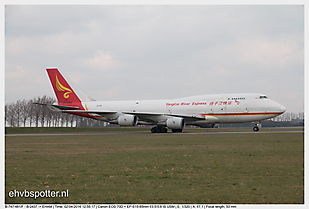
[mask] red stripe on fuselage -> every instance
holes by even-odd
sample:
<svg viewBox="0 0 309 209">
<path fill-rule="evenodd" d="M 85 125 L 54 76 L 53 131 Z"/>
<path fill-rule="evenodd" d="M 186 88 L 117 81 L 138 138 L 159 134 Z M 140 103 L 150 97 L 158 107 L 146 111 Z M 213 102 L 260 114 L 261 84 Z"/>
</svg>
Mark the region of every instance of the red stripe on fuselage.
<svg viewBox="0 0 309 209">
<path fill-rule="evenodd" d="M 247 112 L 249 113 L 215 113 L 201 114 L 199 115 L 210 116 L 223 116 L 236 115 L 234 116 L 243 115 L 279 115 L 283 113 L 284 112 L 271 112 L 257 113 L 253 113 Z"/>
</svg>

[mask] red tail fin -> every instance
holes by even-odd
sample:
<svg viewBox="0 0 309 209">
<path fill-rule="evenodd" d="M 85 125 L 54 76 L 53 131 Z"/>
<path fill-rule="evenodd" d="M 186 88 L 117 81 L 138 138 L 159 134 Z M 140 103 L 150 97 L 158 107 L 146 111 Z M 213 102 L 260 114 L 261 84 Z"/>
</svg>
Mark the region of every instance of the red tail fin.
<svg viewBox="0 0 309 209">
<path fill-rule="evenodd" d="M 47 69 L 46 70 L 48 75 L 55 94 L 57 98 L 59 106 L 60 105 L 81 105 L 81 101 L 77 94 L 75 93 L 73 89 L 69 84 L 64 77 L 57 68 L 49 68 Z"/>
</svg>

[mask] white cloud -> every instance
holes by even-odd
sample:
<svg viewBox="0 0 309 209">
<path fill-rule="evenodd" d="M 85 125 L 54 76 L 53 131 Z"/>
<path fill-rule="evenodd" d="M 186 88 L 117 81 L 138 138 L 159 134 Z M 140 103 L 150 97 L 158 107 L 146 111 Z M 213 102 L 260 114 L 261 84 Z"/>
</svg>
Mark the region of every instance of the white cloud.
<svg viewBox="0 0 309 209">
<path fill-rule="evenodd" d="M 6 80 L 20 79 L 25 77 L 26 75 L 26 71 L 22 66 L 18 65 L 16 66 L 12 66 L 10 67 L 14 70 L 8 72 L 5 74 Z"/>
<path fill-rule="evenodd" d="M 97 69 L 104 70 L 108 70 L 108 68 L 111 62 L 112 57 L 108 54 L 110 53 L 104 53 L 103 51 L 99 50 L 97 50 L 92 58 L 87 58 L 82 60 L 81 62 L 83 63 L 85 67 L 94 69 L 99 70 Z"/>
<path fill-rule="evenodd" d="M 276 100 L 280 99 L 280 94 L 298 92 L 303 96 L 303 71 L 304 55 L 303 6 L 298 6 L 7 6 L 6 11 L 6 83 L 10 84 L 18 77 L 16 67 L 20 66 L 25 72 L 24 78 L 31 79 L 30 75 L 36 74 L 36 79 L 46 83 L 28 94 L 30 98 L 49 92 L 52 95 L 44 70 L 47 67 L 57 67 L 87 92 L 91 92 L 93 98 L 100 99 L 101 95 L 107 100 L 172 98 L 200 94 L 231 92 L 260 92 L 277 96 Z M 6 98 L 13 102 L 26 94 L 13 93 L 6 87 Z M 21 80 L 17 85 L 27 87 L 35 84 Z M 301 108 L 303 99 L 300 95 L 297 109 Z M 291 106 L 297 108 L 294 101 Z"/>
</svg>

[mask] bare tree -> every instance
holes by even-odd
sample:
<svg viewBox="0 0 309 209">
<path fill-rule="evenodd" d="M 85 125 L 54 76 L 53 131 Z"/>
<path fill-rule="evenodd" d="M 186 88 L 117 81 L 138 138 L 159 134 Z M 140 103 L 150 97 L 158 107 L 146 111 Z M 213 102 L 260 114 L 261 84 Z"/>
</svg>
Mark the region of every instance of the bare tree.
<svg viewBox="0 0 309 209">
<path fill-rule="evenodd" d="M 77 116 L 72 114 L 70 114 L 68 120 L 70 123 L 71 127 L 73 127 L 74 121 L 78 120 L 77 119 Z"/>
<path fill-rule="evenodd" d="M 35 125 L 35 127 L 38 127 L 39 125 L 39 121 L 40 119 L 41 107 L 42 109 L 41 105 L 38 105 L 32 104 L 35 105 L 35 108 L 33 108 L 33 118 Z M 38 98 L 34 98 L 33 101 L 33 102 L 37 103 L 41 103 L 41 100 L 39 96 Z"/>
<path fill-rule="evenodd" d="M 22 112 L 21 114 L 22 108 L 21 100 L 19 100 L 15 103 L 15 107 L 14 110 L 15 114 L 16 126 L 18 127 L 20 126 L 21 118 Z"/>
<path fill-rule="evenodd" d="M 13 127 L 17 126 L 15 118 L 15 107 L 16 107 L 15 103 L 10 103 L 7 105 L 6 112 L 6 119 L 9 126 Z"/>
<path fill-rule="evenodd" d="M 21 100 L 20 105 L 21 116 L 20 114 L 21 121 L 24 127 L 26 127 L 26 123 L 29 119 L 29 109 L 30 107 L 27 100 L 23 99 L 25 100 Z"/>
<path fill-rule="evenodd" d="M 49 115 L 51 115 L 53 111 L 49 108 L 45 106 L 41 106 L 40 111 L 40 122 L 42 127 L 44 127 L 46 122 L 47 122 L 47 126 L 50 122 L 49 119 L 50 118 L 52 117 Z M 45 94 L 44 96 L 40 98 L 41 103 L 46 104 L 52 104 L 55 100 L 53 98 L 49 97 L 48 98 Z"/>
<path fill-rule="evenodd" d="M 7 118 L 8 124 L 12 127 L 14 127 L 14 116 L 13 107 L 14 109 L 13 103 L 10 103 L 7 108 Z"/>
<path fill-rule="evenodd" d="M 41 125 L 41 127 L 45 127 L 44 126 L 46 120 L 46 117 L 48 109 L 48 108 L 41 106 L 40 107 L 40 113 L 39 118 Z M 47 101 L 46 96 L 45 94 L 44 96 L 40 98 L 40 103 L 46 104 Z"/>
<path fill-rule="evenodd" d="M 35 105 L 31 104 L 33 103 L 33 100 L 31 99 L 27 101 L 27 109 L 26 109 L 28 116 L 28 122 L 30 127 L 32 126 L 33 118 L 33 113 Z"/>
<path fill-rule="evenodd" d="M 5 113 L 5 118 L 4 123 L 6 128 L 7 120 L 8 116 L 7 118 L 8 108 L 8 104 L 5 104 L 5 110 L 4 115 Z"/>
<path fill-rule="evenodd" d="M 5 104 L 5 124 L 8 125 L 12 126 L 12 119 L 13 121 L 12 117 L 13 117 L 11 114 L 12 104 Z"/>
</svg>

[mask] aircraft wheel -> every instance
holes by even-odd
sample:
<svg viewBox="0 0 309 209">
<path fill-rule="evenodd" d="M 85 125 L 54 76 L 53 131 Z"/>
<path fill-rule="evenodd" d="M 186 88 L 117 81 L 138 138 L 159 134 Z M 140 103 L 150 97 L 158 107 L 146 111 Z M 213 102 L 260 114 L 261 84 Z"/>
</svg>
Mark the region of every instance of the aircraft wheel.
<svg viewBox="0 0 309 209">
<path fill-rule="evenodd" d="M 156 132 L 157 131 L 156 133 L 167 133 L 167 129 L 163 126 L 157 126 Z"/>
<path fill-rule="evenodd" d="M 153 127 L 151 130 L 152 133 L 157 133 L 157 127 Z"/>
<path fill-rule="evenodd" d="M 151 131 L 153 133 L 167 133 L 167 129 L 165 127 L 161 126 L 156 126 L 152 128 Z"/>
<path fill-rule="evenodd" d="M 182 132 L 182 129 L 172 129 L 172 131 L 173 133 L 178 132 Z"/>
<path fill-rule="evenodd" d="M 253 131 L 255 131 L 255 132 L 259 131 L 259 127 L 255 126 L 254 128 L 253 126 Z"/>
</svg>

